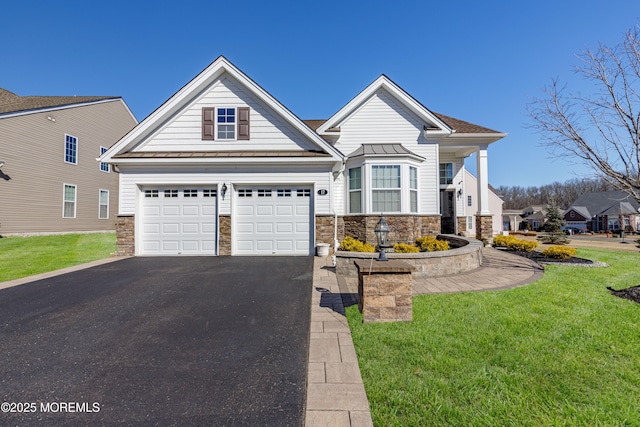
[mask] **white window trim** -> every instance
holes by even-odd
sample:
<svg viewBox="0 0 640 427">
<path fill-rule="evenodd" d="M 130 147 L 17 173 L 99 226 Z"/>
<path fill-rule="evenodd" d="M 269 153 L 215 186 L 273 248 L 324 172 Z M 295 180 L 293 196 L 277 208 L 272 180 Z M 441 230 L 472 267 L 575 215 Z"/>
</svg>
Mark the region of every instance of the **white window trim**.
<svg viewBox="0 0 640 427">
<path fill-rule="evenodd" d="M 409 209 L 409 213 L 417 214 L 419 212 L 420 208 L 420 170 L 417 166 L 409 164 L 407 169 L 408 177 L 409 198 L 408 199 Z M 411 171 L 412 167 L 416 172 L 416 188 L 411 188 Z M 411 196 L 412 192 L 416 194 L 416 212 L 412 211 L 411 206 Z"/>
<path fill-rule="evenodd" d="M 62 214 L 62 218 L 68 219 L 72 219 L 76 218 L 77 214 L 78 192 L 77 187 L 75 184 L 63 183 L 63 193 Z M 67 186 L 75 188 L 74 189 L 74 197 L 73 204 L 74 202 L 73 209 L 73 216 L 65 216 L 65 203 L 67 203 L 66 196 L 66 188 Z"/>
<path fill-rule="evenodd" d="M 78 164 L 79 152 L 79 147 L 78 138 L 70 134 L 65 134 L 63 159 L 65 163 L 70 164 L 76 165 Z M 67 160 L 67 137 L 70 137 L 75 139 L 75 162 L 71 162 Z"/>
<path fill-rule="evenodd" d="M 109 164 L 104 162 L 99 162 L 99 170 L 104 173 L 110 173 L 110 171 L 111 169 Z M 108 148 L 103 146 L 100 146 L 100 155 L 101 155 L 108 150 Z M 103 170 L 103 165 L 106 165 L 106 170 Z"/>
<path fill-rule="evenodd" d="M 347 195 L 347 214 L 363 214 L 365 209 L 364 195 L 365 191 L 363 187 L 365 186 L 364 179 L 365 174 L 363 164 L 354 165 L 354 166 L 347 169 L 346 179 Z M 360 169 L 360 189 L 350 189 L 350 171 L 353 169 Z M 360 192 L 360 212 L 351 212 L 351 192 Z"/>
<path fill-rule="evenodd" d="M 103 189 L 99 189 L 98 212 L 98 219 L 103 220 L 108 220 L 109 218 L 110 197 L 109 190 Z M 106 211 L 106 217 L 101 217 L 101 206 L 103 206 L 101 202 L 101 196 L 103 192 L 106 192 L 107 196 Z"/>
<path fill-rule="evenodd" d="M 216 107 L 215 112 L 214 120 L 215 128 L 214 130 L 215 134 L 215 140 L 220 141 L 237 141 L 238 135 L 238 107 L 230 107 L 219 106 L 221 107 Z M 218 111 L 221 109 L 234 109 L 234 116 L 235 120 L 233 124 L 234 128 L 234 138 L 222 138 L 219 136 L 218 129 L 219 125 L 218 120 Z M 228 125 L 228 123 L 219 123 L 223 125 Z"/>
<path fill-rule="evenodd" d="M 456 179 L 456 175 L 457 175 L 455 166 L 456 166 L 455 162 L 451 161 L 442 161 L 444 162 L 439 162 L 438 167 L 438 183 L 442 189 L 454 185 L 454 183 Z M 440 169 L 442 164 L 450 164 L 451 166 L 451 174 L 452 172 L 451 178 L 452 182 L 450 183 L 444 183 L 444 185 L 441 181 Z"/>
</svg>

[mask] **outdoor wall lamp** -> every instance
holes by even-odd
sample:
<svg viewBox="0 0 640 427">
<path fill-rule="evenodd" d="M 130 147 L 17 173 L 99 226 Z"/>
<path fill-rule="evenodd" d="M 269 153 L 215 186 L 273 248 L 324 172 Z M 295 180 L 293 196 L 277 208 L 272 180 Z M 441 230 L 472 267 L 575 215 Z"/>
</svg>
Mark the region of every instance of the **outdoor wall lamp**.
<svg viewBox="0 0 640 427">
<path fill-rule="evenodd" d="M 227 192 L 228 188 L 226 184 L 227 183 L 223 183 L 223 186 L 221 188 L 222 199 L 224 200 L 226 192 Z"/>
<path fill-rule="evenodd" d="M 379 257 L 376 261 L 388 261 L 385 251 L 385 247 L 388 247 L 388 237 L 390 230 L 389 226 L 382 215 L 379 220 L 374 229 L 378 245 L 380 249 Z"/>
</svg>

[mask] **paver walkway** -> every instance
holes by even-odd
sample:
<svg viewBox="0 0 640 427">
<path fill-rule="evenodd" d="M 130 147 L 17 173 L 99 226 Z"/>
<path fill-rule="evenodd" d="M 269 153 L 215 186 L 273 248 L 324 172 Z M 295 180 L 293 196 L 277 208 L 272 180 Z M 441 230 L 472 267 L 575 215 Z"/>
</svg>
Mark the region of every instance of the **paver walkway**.
<svg viewBox="0 0 640 427">
<path fill-rule="evenodd" d="M 306 427 L 326 426 L 339 427 L 373 426 L 368 402 L 362 381 L 350 332 L 344 312 L 344 306 L 356 303 L 357 281 L 337 277 L 330 258 L 315 258 L 311 318 L 311 338 L 308 377 Z M 491 248 L 483 248 L 483 261 L 481 267 L 467 273 L 414 280 L 413 289 L 415 294 L 494 290 L 511 288 L 528 284 L 542 277 L 543 268 L 531 260 Z"/>
</svg>

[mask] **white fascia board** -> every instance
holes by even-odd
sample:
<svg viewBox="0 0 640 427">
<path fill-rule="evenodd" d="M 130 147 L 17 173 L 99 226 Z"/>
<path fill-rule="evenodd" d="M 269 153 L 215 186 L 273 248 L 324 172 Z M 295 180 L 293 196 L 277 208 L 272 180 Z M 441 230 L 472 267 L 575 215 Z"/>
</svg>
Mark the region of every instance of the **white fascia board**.
<svg viewBox="0 0 640 427">
<path fill-rule="evenodd" d="M 386 90 L 401 103 L 424 121 L 434 123 L 440 127 L 440 132 L 444 134 L 451 134 L 453 131 L 450 127 L 413 98 L 388 78 L 382 75 L 373 82 L 351 100 L 317 129 L 317 133 L 321 135 L 335 135 L 335 132 L 328 132 L 328 129 L 337 127 L 350 115 L 359 108 L 377 91 L 382 88 Z"/>
<path fill-rule="evenodd" d="M 227 157 L 223 158 L 150 158 L 143 159 L 139 158 L 131 158 L 111 159 L 108 163 L 115 165 L 133 165 L 154 166 L 163 165 L 161 166 L 174 165 L 178 166 L 187 164 L 192 165 L 196 164 L 201 165 L 228 165 L 251 164 L 263 164 L 291 166 L 292 162 L 296 164 L 322 164 L 333 165 L 337 162 L 331 157 L 320 159 L 311 157 L 289 158 L 286 161 L 282 159 L 253 158 L 249 157 L 237 158 Z"/>
<path fill-rule="evenodd" d="M 474 134 L 468 133 L 460 134 L 462 133 L 454 133 L 440 141 L 448 146 L 453 146 L 457 145 L 464 146 L 476 146 L 486 144 L 490 144 L 499 140 L 507 136 L 507 133 L 478 133 Z"/>
<path fill-rule="evenodd" d="M 177 112 L 208 87 L 225 72 L 229 74 L 240 82 L 304 135 L 321 148 L 331 154 L 335 161 L 342 159 L 342 154 L 313 131 L 279 102 L 222 56 L 220 56 L 202 72 L 195 77 L 168 100 L 153 112 L 141 123 L 125 136 L 101 157 L 102 161 L 110 161 L 112 156 L 140 143 L 154 131 L 156 127 Z"/>
</svg>

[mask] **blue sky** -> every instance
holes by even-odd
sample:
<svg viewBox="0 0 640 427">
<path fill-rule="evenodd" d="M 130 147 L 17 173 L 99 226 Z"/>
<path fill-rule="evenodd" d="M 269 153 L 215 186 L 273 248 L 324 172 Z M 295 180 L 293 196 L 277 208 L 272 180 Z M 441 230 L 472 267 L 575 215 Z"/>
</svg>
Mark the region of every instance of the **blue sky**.
<svg viewBox="0 0 640 427">
<path fill-rule="evenodd" d="M 572 89 L 586 89 L 589 84 L 573 73 L 577 53 L 586 48 L 619 43 L 625 31 L 640 22 L 640 3 L 636 0 L 610 0 L 606 2 L 588 0 L 492 1 L 334 1 L 207 1 L 195 0 L 142 2 L 133 0 L 101 2 L 24 0 L 3 3 L 0 31 L 0 87 L 20 95 L 121 95 L 140 121 L 222 54 L 302 119 L 327 119 L 383 72 L 431 110 L 510 134 L 489 148 L 489 181 L 493 186 L 508 185 L 537 186 L 588 175 L 590 171 L 561 159 L 553 161 L 535 133 L 524 126 L 529 122 L 524 106 L 553 78 L 559 78 Z"/>
</svg>

